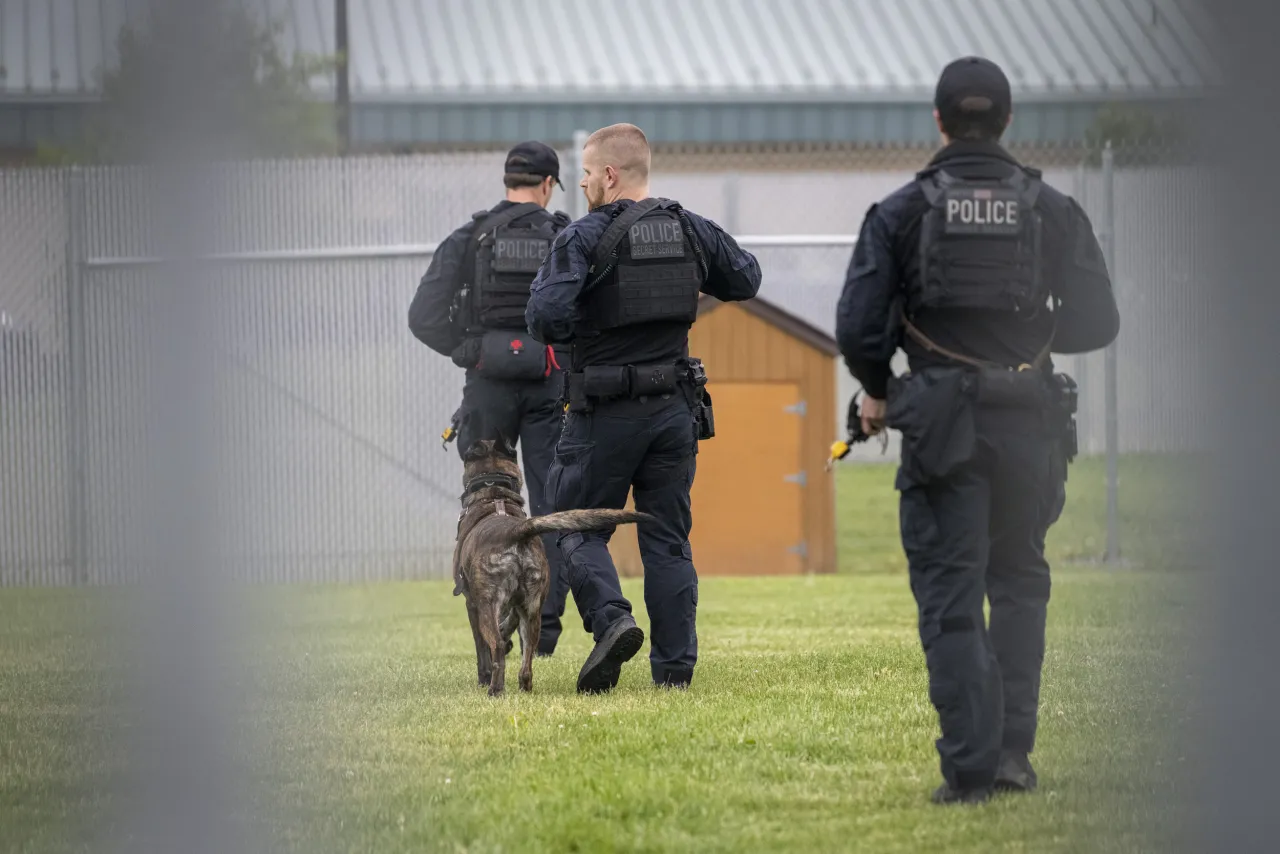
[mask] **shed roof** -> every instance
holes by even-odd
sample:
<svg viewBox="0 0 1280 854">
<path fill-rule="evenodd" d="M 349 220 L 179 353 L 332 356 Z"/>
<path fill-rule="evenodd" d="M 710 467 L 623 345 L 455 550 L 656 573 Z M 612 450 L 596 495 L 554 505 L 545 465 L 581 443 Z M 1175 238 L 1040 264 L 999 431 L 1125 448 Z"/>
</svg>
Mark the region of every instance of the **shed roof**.
<svg viewBox="0 0 1280 854">
<path fill-rule="evenodd" d="M 353 0 L 349 7 L 352 98 L 359 102 L 403 102 L 760 101 L 782 100 L 896 102 L 928 100 L 941 66 L 956 56 L 978 52 L 1002 64 L 1023 102 L 1174 95 L 1220 83 L 1222 71 L 1209 54 L 1214 25 L 1193 0 L 952 0 L 610 0 Z M 98 72 L 115 61 L 115 37 L 123 23 L 141 21 L 146 0 L 0 0 L 0 98 L 84 98 L 96 95 Z M 334 47 L 334 0 L 237 0 L 281 21 L 287 48 L 330 54 Z M 627 34 L 628 51 L 608 51 L 606 26 Z"/>
<path fill-rule="evenodd" d="M 841 354 L 836 340 L 830 335 L 797 315 L 766 299 L 758 296 L 752 299 L 733 303 L 744 311 L 766 322 L 828 356 L 837 357 Z M 698 311 L 699 317 L 712 311 L 726 303 L 705 294 L 700 297 Z"/>
</svg>

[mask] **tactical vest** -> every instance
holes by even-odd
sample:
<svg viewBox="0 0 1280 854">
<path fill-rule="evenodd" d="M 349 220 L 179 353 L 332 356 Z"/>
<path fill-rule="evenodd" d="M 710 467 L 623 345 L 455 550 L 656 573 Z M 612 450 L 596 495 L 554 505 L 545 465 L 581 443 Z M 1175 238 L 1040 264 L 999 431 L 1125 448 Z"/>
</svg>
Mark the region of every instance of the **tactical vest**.
<svg viewBox="0 0 1280 854">
<path fill-rule="evenodd" d="M 528 202 L 511 206 L 497 213 L 486 211 L 473 215 L 478 222 L 472 237 L 472 259 L 469 325 L 475 330 L 526 329 L 525 310 L 530 297 L 530 286 L 555 237 L 567 224 L 567 217 L 553 215 L 534 203 Z"/>
<path fill-rule="evenodd" d="M 908 310 L 913 313 L 921 309 L 985 309 L 1026 313 L 1043 307 L 1048 297 L 1042 270 L 1041 215 L 1035 208 L 1041 184 L 1038 171 L 1019 169 L 1006 179 L 963 179 L 939 169 L 919 180 L 930 207 L 921 224 L 919 251 L 919 279 L 907 289 Z"/>
<path fill-rule="evenodd" d="M 678 203 L 667 199 L 649 199 L 629 206 L 616 216 L 602 237 L 593 254 L 584 309 L 585 320 L 593 330 L 602 331 L 646 323 L 663 322 L 692 324 L 696 319 L 700 292 L 707 275 L 707 265 L 700 246 Z"/>
</svg>

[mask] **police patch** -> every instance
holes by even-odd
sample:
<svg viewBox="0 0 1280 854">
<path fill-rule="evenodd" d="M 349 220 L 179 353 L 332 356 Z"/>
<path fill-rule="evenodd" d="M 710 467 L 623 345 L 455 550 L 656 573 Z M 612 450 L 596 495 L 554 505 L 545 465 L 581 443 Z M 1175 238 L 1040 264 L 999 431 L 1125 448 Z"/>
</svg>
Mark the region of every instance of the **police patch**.
<svg viewBox="0 0 1280 854">
<path fill-rule="evenodd" d="M 630 257 L 634 259 L 680 258 L 685 256 L 685 240 L 680 221 L 676 216 L 650 216 L 639 220 L 631 226 L 628 233 Z"/>
<path fill-rule="evenodd" d="M 956 187 L 948 190 L 945 195 L 944 212 L 945 218 L 944 233 L 951 235 L 986 235 L 1017 236 L 1021 231 L 1019 194 L 1016 190 L 1007 188 L 984 188 Z"/>
<path fill-rule="evenodd" d="M 501 236 L 496 239 L 493 248 L 493 270 L 502 273 L 537 273 L 550 248 L 550 241 L 537 238 Z"/>
</svg>

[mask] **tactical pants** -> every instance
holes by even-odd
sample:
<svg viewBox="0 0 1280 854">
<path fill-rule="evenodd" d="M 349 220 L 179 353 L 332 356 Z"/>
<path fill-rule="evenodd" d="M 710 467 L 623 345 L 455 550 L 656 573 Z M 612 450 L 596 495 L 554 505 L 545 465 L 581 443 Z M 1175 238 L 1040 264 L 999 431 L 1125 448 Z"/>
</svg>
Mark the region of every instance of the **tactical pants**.
<svg viewBox="0 0 1280 854">
<path fill-rule="evenodd" d="M 460 456 L 473 441 L 504 436 L 514 443 L 518 440 L 529 500 L 529 516 L 551 513 L 546 498 L 546 475 L 551 465 L 560 431 L 562 410 L 557 401 L 563 380 L 556 374 L 541 383 L 487 379 L 469 373 L 463 391 L 462 416 L 457 443 Z M 565 563 L 554 533 L 542 536 L 551 573 L 551 585 L 543 607 L 539 648 L 544 654 L 553 652 L 562 631 L 561 617 L 564 613 L 569 586 Z"/>
<path fill-rule="evenodd" d="M 980 411 L 976 413 L 973 451 L 967 460 L 940 478 L 925 477 L 905 464 L 911 449 L 904 447 L 904 465 L 898 473 L 901 535 L 909 566 L 910 585 L 918 605 L 919 629 L 929 674 L 929 694 L 939 716 L 941 736 L 936 742 L 944 778 L 955 788 L 986 787 L 993 782 L 1002 749 L 1031 752 L 1035 742 L 1050 574 L 1044 555 L 1045 535 L 1061 512 L 1065 498 L 1065 463 L 1056 442 L 1032 413 Z M 984 625 L 983 598 L 990 600 L 990 625 Z"/>
<path fill-rule="evenodd" d="M 682 394 L 667 397 L 599 403 L 590 413 L 568 413 L 548 477 L 548 496 L 555 511 L 586 508 L 622 509 L 632 488 L 635 508 L 657 519 L 637 526 L 638 545 L 644 569 L 644 600 L 650 620 L 650 664 L 655 683 L 689 683 L 697 659 L 696 610 L 699 588 L 688 537 L 692 526 L 690 495 L 696 468 L 697 443 L 693 413 Z M 607 545 L 614 529 L 604 531 L 563 536 L 559 542 L 568 564 L 570 583 L 585 628 L 599 642 L 610 626 L 633 610 L 625 597 Z"/>
</svg>

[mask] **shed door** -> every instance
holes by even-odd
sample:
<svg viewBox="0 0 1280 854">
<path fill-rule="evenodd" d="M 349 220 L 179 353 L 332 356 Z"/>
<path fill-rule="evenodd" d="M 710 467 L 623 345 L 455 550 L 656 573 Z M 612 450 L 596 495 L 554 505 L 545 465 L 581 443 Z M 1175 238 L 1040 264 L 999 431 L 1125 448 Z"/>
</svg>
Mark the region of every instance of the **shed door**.
<svg viewBox="0 0 1280 854">
<path fill-rule="evenodd" d="M 701 444 L 692 496 L 693 527 L 690 539 L 698 575 L 749 575 L 794 574 L 804 571 L 803 497 L 808 476 L 802 465 L 803 408 L 798 385 L 788 383 L 710 383 L 717 435 Z"/>
<path fill-rule="evenodd" d="M 700 444 L 692 500 L 693 525 L 690 540 L 699 576 L 797 574 L 804 571 L 803 497 L 807 479 L 815 475 L 801 469 L 801 441 L 804 417 L 798 385 L 779 383 L 709 383 L 715 412 L 717 436 Z M 618 527 L 608 546 L 619 573 L 625 577 L 639 577 L 643 572 L 633 524 Z M 634 509 L 633 496 L 628 495 L 627 509 Z"/>
</svg>

